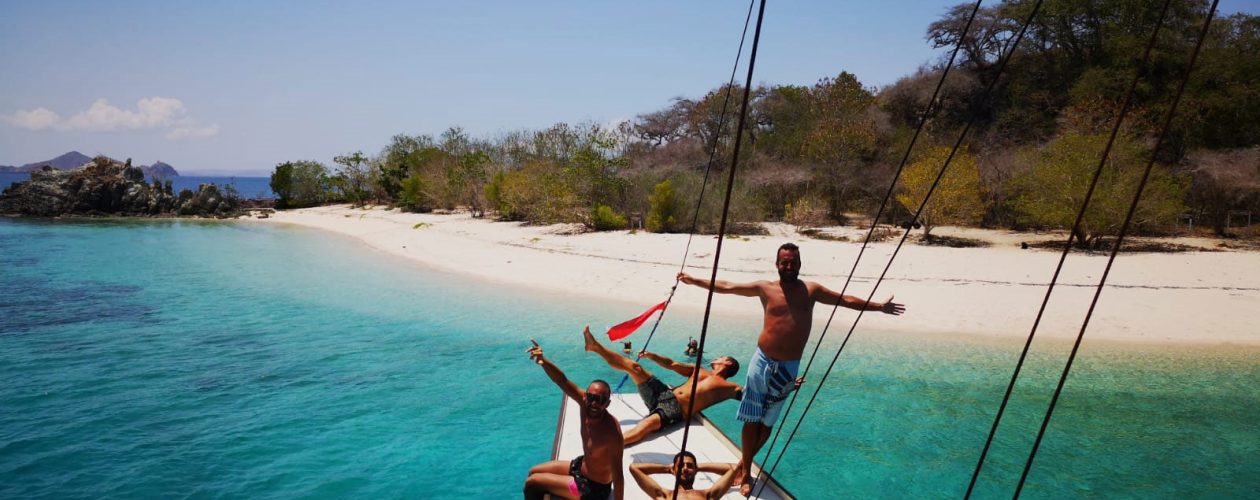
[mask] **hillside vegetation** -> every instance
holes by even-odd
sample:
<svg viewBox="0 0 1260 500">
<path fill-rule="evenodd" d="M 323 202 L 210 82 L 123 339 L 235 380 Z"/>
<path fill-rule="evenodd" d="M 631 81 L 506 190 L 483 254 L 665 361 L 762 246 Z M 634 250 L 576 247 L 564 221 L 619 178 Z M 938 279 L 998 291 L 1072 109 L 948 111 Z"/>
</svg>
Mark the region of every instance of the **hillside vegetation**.
<svg viewBox="0 0 1260 500">
<path fill-rule="evenodd" d="M 997 74 L 999 56 L 1009 49 L 1033 2 L 1009 0 L 981 10 L 970 33 L 961 34 L 972 5 L 959 5 L 926 28 L 926 41 L 934 47 L 963 47 L 912 155 L 883 224 L 908 220 L 967 122 L 974 121 L 963 147 L 920 220 L 925 235 L 941 224 L 1024 229 L 1070 228 L 1162 5 L 1154 0 L 1069 0 L 1046 3 L 1003 74 Z M 466 207 L 475 214 L 534 223 L 582 223 L 594 230 L 622 229 L 637 221 L 653 232 L 687 232 L 704 188 L 696 226 L 703 232 L 716 231 L 742 88 L 719 87 L 698 98 L 680 98 L 611 129 L 593 124 L 564 124 L 479 139 L 454 126 L 438 136 L 398 134 L 375 156 L 357 152 L 335 158 L 333 168 L 313 160 L 278 164 L 271 180 L 281 208 L 336 202 L 391 204 L 413 212 Z M 1163 149 L 1151 152 L 1157 128 L 1186 68 L 1208 2 L 1176 2 L 1107 163 L 1079 241 L 1092 247 L 1116 231 L 1146 163 L 1154 153 L 1157 165 L 1136 217 L 1139 233 L 1172 232 L 1189 220 L 1225 236 L 1233 214 L 1260 213 L 1260 34 L 1260 18 L 1242 13 L 1215 19 Z M 809 85 L 774 85 L 754 87 L 732 202 L 732 219 L 738 223 L 780 219 L 802 226 L 868 223 L 884 196 L 944 67 L 938 60 L 884 88 L 872 88 L 844 70 Z M 986 98 L 982 91 L 993 81 L 995 91 Z"/>
</svg>

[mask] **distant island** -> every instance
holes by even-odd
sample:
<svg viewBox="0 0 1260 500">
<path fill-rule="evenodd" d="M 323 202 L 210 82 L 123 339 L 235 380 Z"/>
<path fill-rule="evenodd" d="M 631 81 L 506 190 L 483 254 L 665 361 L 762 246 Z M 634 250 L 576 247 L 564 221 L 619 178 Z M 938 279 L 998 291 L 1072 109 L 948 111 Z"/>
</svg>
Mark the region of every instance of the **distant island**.
<svg viewBox="0 0 1260 500">
<path fill-rule="evenodd" d="M 48 163 L 30 172 L 30 180 L 15 183 L 0 192 L 0 215 L 49 217 L 72 216 L 159 216 L 234 217 L 241 215 L 244 201 L 231 185 L 223 190 L 213 183 L 202 183 L 196 191 L 185 189 L 175 192 L 170 177 L 158 177 L 148 182 L 142 169 L 132 166 L 129 159 L 123 163 L 104 156 L 98 156 L 72 168 L 59 169 Z"/>
<path fill-rule="evenodd" d="M 0 165 L 0 172 L 7 173 L 27 173 L 37 171 L 46 165 L 58 170 L 72 170 L 80 167 L 94 159 L 77 151 L 71 151 L 49 160 L 40 161 L 29 163 L 19 166 L 8 166 Z M 176 169 L 167 163 L 158 161 L 151 165 L 140 165 L 134 167 L 140 169 L 147 177 L 174 177 L 180 175 Z"/>
</svg>

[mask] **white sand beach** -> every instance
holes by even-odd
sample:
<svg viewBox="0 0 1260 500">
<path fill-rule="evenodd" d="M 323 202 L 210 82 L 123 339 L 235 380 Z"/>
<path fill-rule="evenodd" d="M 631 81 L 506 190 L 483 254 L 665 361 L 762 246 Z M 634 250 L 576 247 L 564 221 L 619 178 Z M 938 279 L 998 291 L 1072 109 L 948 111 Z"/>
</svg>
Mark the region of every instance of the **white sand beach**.
<svg viewBox="0 0 1260 500">
<path fill-rule="evenodd" d="M 380 208 L 358 209 L 342 205 L 279 212 L 257 223 L 293 224 L 340 233 L 358 239 L 371 247 L 439 269 L 493 282 L 620 301 L 644 307 L 665 299 L 681 261 L 688 235 L 622 231 L 573 234 L 564 226 L 535 226 L 473 218 L 468 214 L 413 214 Z M 1060 256 L 1057 250 L 1020 249 L 1019 241 L 1048 240 L 1059 236 L 969 229 L 952 232 L 941 227 L 938 234 L 959 234 L 992 242 L 987 248 L 949 248 L 906 242 L 873 299 L 882 301 L 892 294 L 908 309 L 901 317 L 865 313 L 857 330 L 1026 338 Z M 1125 253 L 1117 258 L 1088 329 L 1086 339 L 1178 345 L 1260 346 L 1260 252 L 1230 250 L 1174 253 Z M 817 240 L 796 233 L 790 225 L 768 224 L 770 236 L 729 237 L 723 245 L 718 278 L 732 281 L 777 280 L 773 260 L 778 245 L 791 241 L 801 246 L 803 264 L 801 276 L 840 291 L 861 247 L 858 231 L 844 227 L 859 243 Z M 1106 262 L 1106 256 L 1071 253 L 1038 330 L 1038 338 L 1075 338 Z M 865 298 L 893 252 L 897 237 L 869 246 L 846 293 Z M 710 276 L 716 240 L 713 236 L 696 236 L 692 243 L 686 270 L 695 277 Z M 714 314 L 747 316 L 756 326 L 761 310 L 755 299 L 721 295 L 714 297 Z M 703 310 L 706 296 L 705 289 L 681 285 L 671 307 Z M 842 311 L 831 328 L 847 330 L 855 313 Z M 815 314 L 816 330 L 826 321 L 830 309 L 820 305 Z M 1212 248 L 1210 240 L 1180 242 Z"/>
</svg>

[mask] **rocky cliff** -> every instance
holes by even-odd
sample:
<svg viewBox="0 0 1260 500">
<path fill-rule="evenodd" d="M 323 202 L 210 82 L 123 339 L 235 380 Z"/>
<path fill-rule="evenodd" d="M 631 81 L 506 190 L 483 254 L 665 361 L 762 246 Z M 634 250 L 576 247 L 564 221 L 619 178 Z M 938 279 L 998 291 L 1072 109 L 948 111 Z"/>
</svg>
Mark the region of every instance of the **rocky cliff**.
<svg viewBox="0 0 1260 500">
<path fill-rule="evenodd" d="M 185 189 L 174 195 L 170 180 L 147 183 L 142 169 L 101 156 L 74 170 L 61 170 L 46 167 L 32 172 L 30 181 L 15 183 L 0 194 L 0 214 L 40 216 L 81 215 L 116 215 L 139 216 L 178 215 L 184 216 L 225 217 L 239 215 L 242 200 L 236 195 L 222 192 L 214 184 L 202 184 L 196 192 Z"/>
</svg>

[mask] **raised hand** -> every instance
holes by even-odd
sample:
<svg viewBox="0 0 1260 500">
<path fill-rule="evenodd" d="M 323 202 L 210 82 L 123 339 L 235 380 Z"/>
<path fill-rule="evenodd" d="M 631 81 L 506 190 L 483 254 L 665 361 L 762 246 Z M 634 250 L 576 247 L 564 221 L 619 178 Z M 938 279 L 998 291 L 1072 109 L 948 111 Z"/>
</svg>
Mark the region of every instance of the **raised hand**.
<svg viewBox="0 0 1260 500">
<path fill-rule="evenodd" d="M 544 359 L 543 351 L 539 344 L 535 340 L 531 337 L 530 342 L 534 345 L 526 350 L 530 354 L 530 359 L 541 365 L 544 363 Z"/>
</svg>

